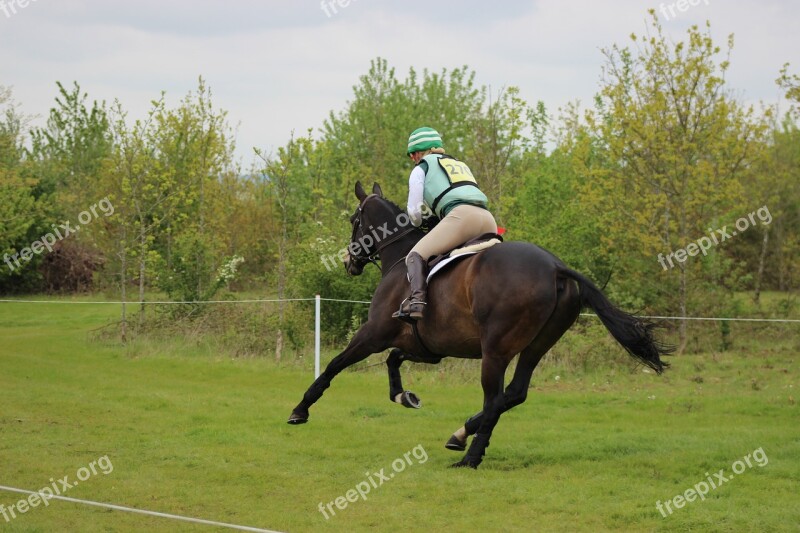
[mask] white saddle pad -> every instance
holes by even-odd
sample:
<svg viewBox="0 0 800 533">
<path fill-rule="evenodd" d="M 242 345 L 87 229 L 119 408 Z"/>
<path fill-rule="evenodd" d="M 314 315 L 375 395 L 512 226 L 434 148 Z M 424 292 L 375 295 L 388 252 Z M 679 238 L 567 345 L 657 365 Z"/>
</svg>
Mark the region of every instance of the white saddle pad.
<svg viewBox="0 0 800 533">
<path fill-rule="evenodd" d="M 427 277 L 427 282 L 429 283 L 433 276 L 439 272 L 448 265 L 455 261 L 459 260 L 478 253 L 477 251 L 469 251 L 453 256 L 449 257 L 441 261 L 434 266 L 429 273 Z"/>
<path fill-rule="evenodd" d="M 500 243 L 501 241 L 497 239 L 491 239 L 474 245 L 458 248 L 450 252 L 450 257 L 439 262 L 432 268 L 427 277 L 429 283 L 433 276 L 451 263 L 457 260 L 477 253 Z"/>
</svg>

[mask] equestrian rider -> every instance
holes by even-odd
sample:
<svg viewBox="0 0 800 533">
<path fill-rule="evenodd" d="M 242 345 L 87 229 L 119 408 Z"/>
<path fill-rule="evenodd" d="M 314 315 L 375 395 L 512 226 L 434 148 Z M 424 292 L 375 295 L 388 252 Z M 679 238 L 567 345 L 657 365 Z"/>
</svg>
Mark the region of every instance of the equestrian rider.
<svg viewBox="0 0 800 533">
<path fill-rule="evenodd" d="M 437 131 L 428 127 L 421 127 L 412 132 L 408 141 L 407 153 L 415 164 L 409 178 L 408 215 L 413 225 L 419 227 L 423 220 L 423 210 L 439 218 L 440 222 L 415 245 L 406 257 L 406 262 L 411 289 L 411 296 L 402 302 L 401 309 L 392 316 L 408 321 L 421 319 L 426 301 L 428 261 L 432 256 L 443 254 L 472 239 L 487 233 L 497 234 L 497 225 L 494 218 L 487 208 L 488 199 L 480 189 L 467 165 L 445 154 L 441 137 Z"/>
</svg>

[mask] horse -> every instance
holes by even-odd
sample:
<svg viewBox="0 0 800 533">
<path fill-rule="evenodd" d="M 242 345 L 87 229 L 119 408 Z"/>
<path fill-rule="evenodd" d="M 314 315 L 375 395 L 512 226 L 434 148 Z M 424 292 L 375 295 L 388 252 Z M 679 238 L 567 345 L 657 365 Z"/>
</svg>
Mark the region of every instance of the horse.
<svg viewBox="0 0 800 533">
<path fill-rule="evenodd" d="M 481 383 L 484 395 L 482 409 L 452 435 L 446 445 L 449 449 L 466 452 L 462 459 L 451 466 L 477 468 L 483 460 L 493 430 L 502 414 L 525 401 L 534 369 L 548 351 L 575 322 L 584 307 L 592 308 L 615 340 L 635 359 L 660 374 L 668 364 L 660 359 L 673 348 L 656 340 L 654 333 L 657 324 L 638 318 L 615 307 L 589 279 L 568 267 L 549 251 L 527 242 L 503 242 L 456 262 L 430 281 L 424 318 L 412 325 L 391 316 L 410 291 L 404 258 L 425 233 L 410 225 L 406 212 L 384 197 L 377 182 L 369 195 L 358 181 L 354 188 L 359 205 L 351 217 L 352 235 L 343 263 L 349 275 L 360 275 L 367 264 L 380 260 L 381 278 L 372 298 L 367 320 L 355 334 L 345 349 L 328 364 L 324 371 L 310 386 L 288 420 L 291 425 L 308 422 L 310 407 L 319 400 L 335 376 L 348 367 L 374 354 L 393 348 L 388 360 L 391 396 L 401 390 L 399 367 L 403 360 L 436 364 L 445 356 L 481 359 Z M 511 381 L 504 390 L 505 370 L 518 353 L 519 358 Z M 418 407 L 418 398 L 406 392 L 401 399 L 406 407 Z M 467 451 L 467 440 L 472 434 L 473 438 Z"/>
</svg>

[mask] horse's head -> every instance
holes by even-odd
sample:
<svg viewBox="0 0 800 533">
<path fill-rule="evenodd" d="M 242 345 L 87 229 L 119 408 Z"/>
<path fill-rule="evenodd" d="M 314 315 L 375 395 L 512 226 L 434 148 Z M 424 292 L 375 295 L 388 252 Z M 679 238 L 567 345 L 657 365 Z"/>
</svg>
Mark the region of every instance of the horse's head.
<svg viewBox="0 0 800 533">
<path fill-rule="evenodd" d="M 352 232 L 347 254 L 344 261 L 346 270 L 350 275 L 360 275 L 367 263 L 374 262 L 384 247 L 406 234 L 412 229 L 408 216 L 397 206 L 383 197 L 382 191 L 379 185 L 375 182 L 371 194 L 367 194 L 359 181 L 355 186 L 355 194 L 360 203 L 350 219 Z"/>
</svg>

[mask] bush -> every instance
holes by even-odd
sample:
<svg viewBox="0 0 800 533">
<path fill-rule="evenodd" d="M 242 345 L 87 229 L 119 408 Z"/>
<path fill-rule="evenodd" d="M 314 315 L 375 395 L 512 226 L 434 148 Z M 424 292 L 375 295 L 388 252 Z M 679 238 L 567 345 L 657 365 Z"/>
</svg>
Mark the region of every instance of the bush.
<svg viewBox="0 0 800 533">
<path fill-rule="evenodd" d="M 323 298 L 354 301 L 370 301 L 376 287 L 380 280 L 380 270 L 368 265 L 360 277 L 352 277 L 347 275 L 340 261 L 336 258 L 338 251 L 347 246 L 347 241 L 327 233 L 322 226 L 317 225 L 318 234 L 309 237 L 295 246 L 289 253 L 289 293 L 291 297 L 310 298 L 319 293 Z M 321 314 L 321 328 L 326 342 L 334 343 L 346 340 L 354 322 L 362 323 L 367 320 L 368 305 L 362 303 L 342 302 L 323 302 L 323 310 Z"/>
<path fill-rule="evenodd" d="M 44 288 L 48 293 L 59 292 L 78 292 L 87 291 L 93 288 L 94 274 L 104 265 L 104 260 L 96 250 L 75 240 L 66 239 L 55 243 L 51 252 L 44 255 L 39 266 L 39 270 L 43 278 Z"/>
</svg>

